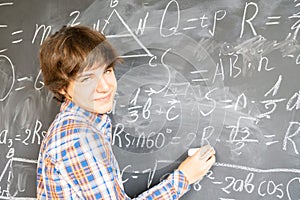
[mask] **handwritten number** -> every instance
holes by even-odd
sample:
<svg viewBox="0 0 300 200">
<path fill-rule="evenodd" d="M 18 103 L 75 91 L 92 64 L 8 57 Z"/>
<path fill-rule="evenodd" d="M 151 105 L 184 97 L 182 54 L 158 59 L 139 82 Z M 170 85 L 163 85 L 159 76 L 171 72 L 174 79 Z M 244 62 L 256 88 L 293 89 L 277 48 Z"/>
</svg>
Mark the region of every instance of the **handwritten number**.
<svg viewBox="0 0 300 200">
<path fill-rule="evenodd" d="M 75 23 L 78 18 L 80 14 L 80 11 L 73 11 L 70 15 L 71 18 L 74 14 L 75 16 L 73 20 L 69 25 L 71 26 L 75 26 L 80 24 L 80 22 Z"/>
</svg>

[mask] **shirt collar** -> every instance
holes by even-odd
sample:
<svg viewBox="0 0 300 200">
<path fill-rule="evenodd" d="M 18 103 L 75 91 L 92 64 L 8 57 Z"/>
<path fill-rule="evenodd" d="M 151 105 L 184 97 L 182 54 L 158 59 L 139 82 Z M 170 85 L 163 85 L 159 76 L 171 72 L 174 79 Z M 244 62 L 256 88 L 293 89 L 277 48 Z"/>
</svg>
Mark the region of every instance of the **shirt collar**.
<svg viewBox="0 0 300 200">
<path fill-rule="evenodd" d="M 76 115 L 74 116 L 80 116 L 87 120 L 87 122 L 93 125 L 99 130 L 100 130 L 103 128 L 104 128 L 108 129 L 107 134 L 109 134 L 110 136 L 111 122 L 110 117 L 106 114 L 100 114 L 88 111 L 75 104 L 75 103 L 69 100 L 65 100 L 61 105 L 60 110 L 61 114 L 63 112 L 70 112 L 74 114 Z"/>
</svg>

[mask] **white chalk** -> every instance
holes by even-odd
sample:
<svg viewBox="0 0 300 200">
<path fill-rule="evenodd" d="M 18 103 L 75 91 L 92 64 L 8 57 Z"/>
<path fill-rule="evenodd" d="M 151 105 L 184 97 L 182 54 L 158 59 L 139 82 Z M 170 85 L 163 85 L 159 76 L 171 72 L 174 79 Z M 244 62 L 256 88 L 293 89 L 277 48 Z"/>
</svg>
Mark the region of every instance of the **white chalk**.
<svg viewBox="0 0 300 200">
<path fill-rule="evenodd" d="M 202 150 L 201 150 L 199 155 L 202 156 L 204 156 L 209 149 L 212 149 L 214 152 L 214 148 L 213 147 L 209 145 L 206 145 L 202 147 L 201 146 Z M 192 156 L 201 148 L 190 148 L 188 151 L 188 156 Z"/>
<path fill-rule="evenodd" d="M 198 150 L 201 148 L 190 148 L 188 151 L 188 156 L 193 156 L 197 151 Z"/>
</svg>

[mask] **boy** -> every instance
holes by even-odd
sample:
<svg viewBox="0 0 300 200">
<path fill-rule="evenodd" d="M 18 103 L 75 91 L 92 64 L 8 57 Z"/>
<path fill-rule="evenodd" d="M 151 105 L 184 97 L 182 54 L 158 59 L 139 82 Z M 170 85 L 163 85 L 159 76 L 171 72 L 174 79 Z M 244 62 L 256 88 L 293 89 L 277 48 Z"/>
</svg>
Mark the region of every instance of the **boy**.
<svg viewBox="0 0 300 200">
<path fill-rule="evenodd" d="M 112 109 L 114 96 L 117 88 L 117 83 L 114 72 L 114 65 L 120 61 L 115 51 L 102 34 L 87 27 L 81 26 L 64 27 L 44 41 L 40 50 L 40 62 L 45 84 L 54 95 L 56 99 L 62 103 L 60 111 L 49 128 L 40 149 L 37 172 L 37 199 L 129 199 L 124 190 L 118 164 L 111 149 L 111 121 L 106 113 Z M 139 195 L 136 199 L 178 199 L 189 190 L 191 184 L 203 177 L 215 162 L 214 149 L 208 146 L 201 148 L 192 156 L 183 161 L 175 171 L 159 184 Z"/>
</svg>

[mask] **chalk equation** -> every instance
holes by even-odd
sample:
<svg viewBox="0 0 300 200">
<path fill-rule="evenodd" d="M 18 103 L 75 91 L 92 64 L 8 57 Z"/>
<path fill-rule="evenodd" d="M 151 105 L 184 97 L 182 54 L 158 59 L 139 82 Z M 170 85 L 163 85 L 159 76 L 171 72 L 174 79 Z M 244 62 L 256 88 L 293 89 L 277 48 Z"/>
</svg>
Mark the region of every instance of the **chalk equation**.
<svg viewBox="0 0 300 200">
<path fill-rule="evenodd" d="M 80 5 L 64 5 L 55 16 L 47 10 L 47 6 L 58 7 L 57 3 L 40 1 L 32 3 L 35 8 L 27 22 L 20 24 L 17 18 L 3 16 L 0 21 L 0 33 L 4 40 L 0 42 L 0 150 L 0 199 L 35 199 L 35 171 L 39 147 L 57 106 L 51 103 L 52 95 L 48 93 L 44 85 L 38 62 L 38 48 L 47 37 L 65 24 L 69 26 L 84 24 L 102 32 L 118 51 L 125 62 L 116 68 L 118 87 L 113 109 L 110 113 L 113 124 L 112 145 L 122 172 L 123 181 L 129 195 L 135 196 L 161 179 L 165 178 L 180 162 L 190 148 L 210 144 L 217 150 L 217 162 L 202 181 L 197 182 L 191 186 L 192 190 L 184 199 L 198 199 L 200 195 L 208 194 L 209 199 L 227 200 L 250 199 L 300 199 L 300 161 L 299 157 L 300 145 L 300 90 L 298 79 L 300 68 L 300 47 L 298 43 L 300 25 L 299 4 L 298 0 L 282 1 L 226 1 L 206 2 L 173 0 L 163 1 L 142 1 L 144 2 L 111 0 L 109 1 L 88 1 Z M 0 3 L 0 10 L 7 15 L 20 12 L 26 16 L 30 16 L 30 11 L 22 9 L 23 3 L 7 1 Z M 129 187 L 137 182 L 147 183 L 145 187 L 136 191 Z M 32 56 L 24 59 L 21 55 L 31 51 Z"/>
</svg>

